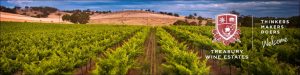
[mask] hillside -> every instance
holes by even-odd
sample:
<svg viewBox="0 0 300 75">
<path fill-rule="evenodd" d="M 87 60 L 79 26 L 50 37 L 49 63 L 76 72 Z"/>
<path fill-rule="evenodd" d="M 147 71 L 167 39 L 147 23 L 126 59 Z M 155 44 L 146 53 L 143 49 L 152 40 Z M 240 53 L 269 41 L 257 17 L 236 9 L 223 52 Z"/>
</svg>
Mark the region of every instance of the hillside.
<svg viewBox="0 0 300 75">
<path fill-rule="evenodd" d="M 171 25 L 178 20 L 185 20 L 184 16 L 181 16 L 177 17 L 163 14 L 151 12 L 135 10 L 130 10 L 126 11 L 121 11 L 103 14 L 96 13 L 90 16 L 89 24 L 108 24 L 135 25 L 151 25 L 149 26 L 156 25 L 154 26 L 161 25 Z M 30 15 L 12 14 L 14 13 L 1 12 L 0 21 L 4 21 L 23 22 L 34 22 L 53 23 L 69 23 L 71 22 L 63 21 L 62 20 L 60 17 L 65 14 L 71 14 L 69 13 L 60 11 L 56 11 L 58 12 L 50 13 L 47 18 L 41 18 L 31 17 Z M 195 21 L 193 22 L 198 22 L 198 20 L 193 19 L 189 19 L 186 21 L 190 22 Z M 35 14 L 31 12 L 30 12 L 21 12 L 33 15 Z M 60 16 L 56 15 L 59 13 L 63 15 Z M 203 21 L 205 25 L 206 22 L 207 21 Z"/>
<path fill-rule="evenodd" d="M 143 11 L 136 11 L 130 10 L 132 11 L 123 11 L 111 13 L 105 14 L 100 14 L 92 16 L 91 15 L 90 23 L 95 24 L 99 23 L 104 24 L 116 24 L 139 25 L 168 25 L 172 24 L 177 20 L 184 20 L 184 17 L 178 17 L 166 15 L 155 13 Z"/>
<path fill-rule="evenodd" d="M 6 21 L 21 22 L 36 22 L 51 23 L 69 23 L 71 22 L 62 21 L 60 17 L 59 19 L 59 16 L 55 15 L 57 13 L 52 13 L 47 17 L 49 18 L 37 18 L 23 15 L 10 13 L 4 12 L 0 12 L 1 13 L 0 16 L 0 21 Z"/>
</svg>

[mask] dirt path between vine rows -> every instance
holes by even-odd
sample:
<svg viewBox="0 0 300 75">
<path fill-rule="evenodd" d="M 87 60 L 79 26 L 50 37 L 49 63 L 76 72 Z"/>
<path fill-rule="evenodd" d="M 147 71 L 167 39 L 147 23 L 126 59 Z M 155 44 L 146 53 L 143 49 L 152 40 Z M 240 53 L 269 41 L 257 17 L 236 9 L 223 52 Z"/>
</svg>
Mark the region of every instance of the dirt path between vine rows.
<svg viewBox="0 0 300 75">
<path fill-rule="evenodd" d="M 147 40 L 147 45 L 146 49 L 147 47 L 147 52 L 146 57 L 149 61 L 150 59 L 150 75 L 157 75 L 156 71 L 157 69 L 156 70 L 157 65 L 156 60 L 156 44 L 155 33 L 155 29 L 152 29 L 149 37 L 150 37 L 148 41 Z"/>
<path fill-rule="evenodd" d="M 137 58 L 137 62 L 140 64 L 135 64 L 140 66 L 140 68 L 130 69 L 127 74 L 128 75 L 158 75 L 157 72 L 157 66 L 158 62 L 156 61 L 158 61 L 156 55 L 156 48 L 155 31 L 156 29 L 155 28 L 151 28 L 150 32 L 144 43 L 144 54 L 141 56 Z"/>
</svg>

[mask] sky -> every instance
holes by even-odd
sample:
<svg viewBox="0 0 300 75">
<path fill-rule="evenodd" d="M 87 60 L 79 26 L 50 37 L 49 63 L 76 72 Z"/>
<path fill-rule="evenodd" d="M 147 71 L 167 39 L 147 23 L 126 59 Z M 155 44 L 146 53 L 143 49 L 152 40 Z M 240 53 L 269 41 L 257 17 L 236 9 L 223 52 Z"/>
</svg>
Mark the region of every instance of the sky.
<svg viewBox="0 0 300 75">
<path fill-rule="evenodd" d="M 224 13 L 228 13 L 230 11 L 234 10 L 238 12 L 242 15 L 252 15 L 256 17 L 263 17 L 267 16 L 278 17 L 287 17 L 299 15 L 300 11 L 300 4 L 299 0 L 281 0 L 283 1 L 275 0 L 261 0 L 257 1 L 245 0 L 224 0 L 220 1 L 204 0 L 191 0 L 187 1 L 179 0 L 156 0 L 152 1 L 148 0 L 130 0 L 128 1 L 122 0 L 70 0 L 1 0 L 1 5 L 4 6 L 12 8 L 15 6 L 19 6 L 23 7 L 28 6 L 48 6 L 57 8 L 61 10 L 87 9 L 95 10 L 108 11 L 106 10 L 116 11 L 127 10 L 131 10 L 150 9 L 156 11 L 161 11 L 177 13 L 181 15 L 186 15 L 184 16 L 191 14 L 196 13 L 202 17 L 213 18 L 218 14 Z"/>
</svg>

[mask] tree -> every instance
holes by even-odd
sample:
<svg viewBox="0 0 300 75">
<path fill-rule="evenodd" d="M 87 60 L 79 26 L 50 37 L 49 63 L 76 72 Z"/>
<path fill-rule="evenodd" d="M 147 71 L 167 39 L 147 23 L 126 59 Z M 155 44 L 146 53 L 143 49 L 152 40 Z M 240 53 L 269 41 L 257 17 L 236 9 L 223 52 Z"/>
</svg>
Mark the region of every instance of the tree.
<svg viewBox="0 0 300 75">
<path fill-rule="evenodd" d="M 16 13 L 16 11 L 14 9 L 8 8 L 4 6 L 0 5 L 0 11 L 11 13 Z"/>
<path fill-rule="evenodd" d="M 195 21 L 191 22 L 190 21 L 189 25 L 197 25 L 197 22 L 193 22 Z"/>
<path fill-rule="evenodd" d="M 239 20 L 239 21 L 243 27 L 244 26 L 251 27 L 252 25 L 252 20 L 251 22 L 252 19 L 250 15 L 248 16 L 242 16 Z"/>
<path fill-rule="evenodd" d="M 300 19 L 300 16 L 293 16 L 287 19 L 289 19 L 290 20 L 289 27 L 296 27 L 300 28 L 300 21 L 299 23 Z"/>
<path fill-rule="evenodd" d="M 177 20 L 177 21 L 172 24 L 175 25 L 188 25 L 188 22 L 186 21 L 181 20 Z"/>
<path fill-rule="evenodd" d="M 84 12 L 92 12 L 90 11 L 92 10 L 88 9 Z"/>
<path fill-rule="evenodd" d="M 190 14 L 184 18 L 188 19 L 199 19 L 197 17 L 197 13 L 193 13 L 195 14 Z"/>
<path fill-rule="evenodd" d="M 198 25 L 202 25 L 202 20 L 199 20 L 198 23 Z"/>
<path fill-rule="evenodd" d="M 194 19 L 194 16 L 190 14 L 190 15 L 185 17 L 185 18 L 190 19 Z"/>
<path fill-rule="evenodd" d="M 199 20 L 203 20 L 204 18 L 200 16 L 198 16 L 197 19 Z"/>
<path fill-rule="evenodd" d="M 234 14 L 238 16 L 240 15 L 240 13 L 234 10 L 233 10 L 228 13 Z"/>
<path fill-rule="evenodd" d="M 30 8 L 27 6 L 25 6 L 25 10 L 28 10 Z"/>
<path fill-rule="evenodd" d="M 197 16 L 197 13 L 192 14 L 195 16 Z"/>
<path fill-rule="evenodd" d="M 214 25 L 211 20 L 207 20 L 207 21 L 206 25 L 209 26 L 214 26 Z"/>
<path fill-rule="evenodd" d="M 70 21 L 71 20 L 71 16 L 68 14 L 66 14 L 62 16 L 62 20 L 65 21 Z"/>
<path fill-rule="evenodd" d="M 58 9 L 53 7 L 28 7 L 30 8 L 26 7 L 24 8 L 27 9 L 26 11 L 28 11 L 29 8 L 31 11 L 37 11 L 42 13 L 40 14 L 38 14 L 35 16 L 32 17 L 38 17 L 39 18 L 43 17 L 44 18 L 49 17 L 47 16 L 51 13 L 55 13 L 54 12 L 58 11 Z"/>
<path fill-rule="evenodd" d="M 17 6 L 16 6 L 12 9 L 17 10 L 21 9 L 21 7 Z"/>
<path fill-rule="evenodd" d="M 84 24 L 88 23 L 88 22 L 90 18 L 88 13 L 84 12 L 76 12 L 71 15 L 67 14 L 66 14 L 62 16 L 62 20 L 65 21 L 69 21 L 76 24 L 79 23 L 80 24 Z"/>
<path fill-rule="evenodd" d="M 173 16 L 173 13 L 169 12 L 169 13 L 166 14 L 172 16 Z"/>
<path fill-rule="evenodd" d="M 79 18 L 79 22 L 80 24 L 84 24 L 88 23 L 89 19 L 90 19 L 89 14 L 85 13 L 81 12 L 83 13 L 79 13 L 80 18 L 79 16 L 78 20 Z"/>
<path fill-rule="evenodd" d="M 174 14 L 175 17 L 179 17 L 179 14 L 175 13 Z"/>
</svg>

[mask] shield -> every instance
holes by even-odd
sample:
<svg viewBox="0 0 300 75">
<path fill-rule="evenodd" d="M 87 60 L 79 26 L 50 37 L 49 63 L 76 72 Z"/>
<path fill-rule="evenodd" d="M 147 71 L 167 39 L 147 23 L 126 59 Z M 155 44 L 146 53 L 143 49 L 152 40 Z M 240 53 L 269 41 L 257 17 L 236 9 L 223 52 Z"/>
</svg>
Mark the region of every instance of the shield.
<svg viewBox="0 0 300 75">
<path fill-rule="evenodd" d="M 234 36 L 234 35 L 237 31 L 237 15 L 233 14 L 219 14 L 218 16 L 217 14 L 216 21 L 216 26 L 215 26 L 217 30 L 217 33 L 220 34 L 220 35 L 223 39 L 228 40 Z"/>
</svg>

